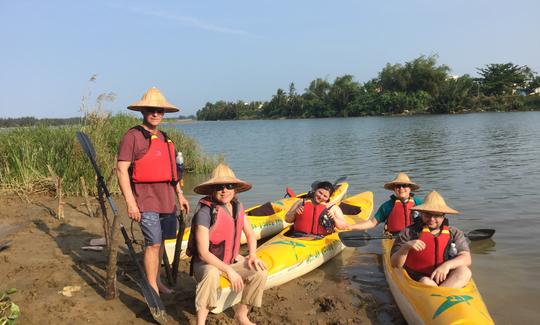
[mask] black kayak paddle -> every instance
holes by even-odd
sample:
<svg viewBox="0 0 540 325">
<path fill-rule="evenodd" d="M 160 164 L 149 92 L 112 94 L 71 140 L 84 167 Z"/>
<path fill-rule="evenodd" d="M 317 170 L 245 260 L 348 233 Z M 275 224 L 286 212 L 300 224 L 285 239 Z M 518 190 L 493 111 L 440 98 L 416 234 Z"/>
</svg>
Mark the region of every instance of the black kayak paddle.
<svg viewBox="0 0 540 325">
<path fill-rule="evenodd" d="M 154 319 L 161 324 L 167 323 L 167 319 L 163 303 L 158 293 L 150 286 L 145 272 L 142 266 L 138 260 L 133 247 L 132 242 L 127 233 L 124 226 L 121 223 L 120 228 L 132 260 L 136 266 L 139 274 L 139 278 L 136 282 L 141 289 L 144 298 Z M 116 218 L 118 215 L 118 211 L 113 201 L 96 161 L 96 154 L 92 143 L 86 134 L 82 132 L 77 132 L 77 138 L 83 150 L 88 157 L 92 165 L 97 176 L 98 186 L 101 187 L 106 196 L 112 211 Z"/>
<path fill-rule="evenodd" d="M 345 231 L 343 232 L 339 232 L 338 235 L 343 244 L 348 247 L 361 247 L 367 245 L 369 240 L 391 239 L 393 237 L 390 235 L 376 236 L 370 236 L 367 232 L 363 231 Z M 464 235 L 470 240 L 475 241 L 489 239 L 494 235 L 495 231 L 494 229 L 477 229 L 469 232 Z"/>
</svg>

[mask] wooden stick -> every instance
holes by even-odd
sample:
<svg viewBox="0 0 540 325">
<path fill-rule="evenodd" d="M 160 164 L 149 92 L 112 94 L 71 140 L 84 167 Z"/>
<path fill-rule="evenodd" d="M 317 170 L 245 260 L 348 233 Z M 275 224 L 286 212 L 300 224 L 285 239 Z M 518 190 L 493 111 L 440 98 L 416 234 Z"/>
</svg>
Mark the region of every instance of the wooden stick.
<svg viewBox="0 0 540 325">
<path fill-rule="evenodd" d="M 50 174 L 54 184 L 55 184 L 56 192 L 58 199 L 58 204 L 56 213 L 57 219 L 62 220 L 64 219 L 64 203 L 62 199 L 63 198 L 62 187 L 62 180 L 54 171 L 50 165 L 47 165 Z"/>
<path fill-rule="evenodd" d="M 80 178 L 81 186 L 84 198 L 85 198 L 86 206 L 90 217 L 94 217 L 94 213 L 92 209 L 92 205 L 91 205 L 84 177 L 81 176 Z"/>
<path fill-rule="evenodd" d="M 58 177 L 57 180 L 57 184 L 58 202 L 57 215 L 59 220 L 63 220 L 64 218 L 64 204 L 63 200 L 62 183 L 62 178 Z"/>
</svg>

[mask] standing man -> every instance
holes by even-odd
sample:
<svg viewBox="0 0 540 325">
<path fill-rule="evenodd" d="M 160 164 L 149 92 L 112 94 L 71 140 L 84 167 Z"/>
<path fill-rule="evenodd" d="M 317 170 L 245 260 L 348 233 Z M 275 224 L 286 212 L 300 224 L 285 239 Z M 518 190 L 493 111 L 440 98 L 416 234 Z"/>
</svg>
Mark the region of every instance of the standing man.
<svg viewBox="0 0 540 325">
<path fill-rule="evenodd" d="M 165 112 L 179 112 L 178 108 L 169 103 L 157 88 L 152 87 L 142 96 L 141 100 L 129 106 L 128 109 L 141 112 L 143 117 L 142 124 L 135 126 L 126 132 L 120 143 L 117 161 L 117 174 L 120 187 L 125 199 L 129 217 L 140 224 L 144 239 L 144 266 L 147 277 L 149 283 L 157 293 L 171 293 L 171 290 L 161 283 L 159 275 L 160 260 L 164 250 L 161 244 L 163 240 L 175 238 L 177 225 L 176 214 L 176 196 L 182 209 L 189 213 L 189 203 L 185 198 L 179 184 L 176 169 L 175 159 L 176 155 L 174 144 L 164 132 L 158 130 L 158 126 L 161 122 Z"/>
</svg>

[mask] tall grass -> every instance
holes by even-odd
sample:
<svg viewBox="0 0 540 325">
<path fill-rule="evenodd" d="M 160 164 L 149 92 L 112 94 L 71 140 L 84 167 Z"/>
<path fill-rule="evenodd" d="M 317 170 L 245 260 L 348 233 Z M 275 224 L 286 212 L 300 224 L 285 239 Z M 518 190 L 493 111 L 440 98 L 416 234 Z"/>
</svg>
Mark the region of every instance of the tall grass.
<svg viewBox="0 0 540 325">
<path fill-rule="evenodd" d="M 131 127 L 140 123 L 139 119 L 126 114 L 109 115 L 98 111 L 94 111 L 86 114 L 82 121 L 81 125 L 56 127 L 41 125 L 33 127 L 23 127 L 10 129 L 0 133 L 0 187 L 5 191 L 29 194 L 43 192 L 52 192 L 54 187 L 51 181 L 47 165 L 51 166 L 54 172 L 63 179 L 63 192 L 69 195 L 77 195 L 82 193 L 79 177 L 84 176 L 90 190 L 95 189 L 95 173 L 75 137 L 76 131 L 82 131 L 88 134 L 94 145 L 97 157 L 97 161 L 105 178 L 109 179 L 116 163 L 116 158 L 119 142 L 123 134 Z M 174 128 L 165 128 L 166 132 L 174 141 L 178 150 L 183 152 L 187 172 L 202 173 L 209 172 L 222 157 L 210 157 L 202 153 L 197 142 Z M 111 191 L 118 191 L 117 182 L 112 182 Z"/>
</svg>

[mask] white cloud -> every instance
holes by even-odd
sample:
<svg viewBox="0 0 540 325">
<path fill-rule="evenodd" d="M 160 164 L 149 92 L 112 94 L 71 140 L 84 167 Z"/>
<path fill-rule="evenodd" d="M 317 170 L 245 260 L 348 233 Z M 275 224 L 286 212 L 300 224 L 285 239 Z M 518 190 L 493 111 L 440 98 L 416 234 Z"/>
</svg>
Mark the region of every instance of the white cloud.
<svg viewBox="0 0 540 325">
<path fill-rule="evenodd" d="M 108 4 L 113 7 L 124 9 L 137 14 L 165 19 L 178 22 L 183 25 L 208 31 L 226 34 L 244 35 L 249 33 L 243 30 L 236 29 L 220 26 L 215 25 L 211 23 L 203 21 L 197 18 L 187 16 L 183 16 L 156 10 L 146 9 L 135 7 L 128 7 L 117 4 Z"/>
</svg>

